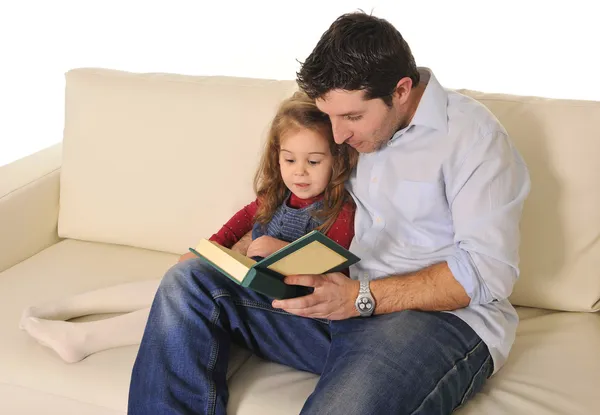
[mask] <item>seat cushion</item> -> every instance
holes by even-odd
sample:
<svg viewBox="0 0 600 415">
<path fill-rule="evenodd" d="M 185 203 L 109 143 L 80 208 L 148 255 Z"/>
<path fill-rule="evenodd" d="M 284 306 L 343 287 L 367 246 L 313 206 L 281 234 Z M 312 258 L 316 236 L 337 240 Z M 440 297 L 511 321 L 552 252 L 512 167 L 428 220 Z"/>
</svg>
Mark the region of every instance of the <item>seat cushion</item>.
<svg viewBox="0 0 600 415">
<path fill-rule="evenodd" d="M 598 392 L 600 381 L 600 314 L 556 312 L 525 308 L 518 308 L 521 319 L 514 348 L 506 364 L 486 385 L 485 390 L 455 413 L 462 415 L 519 415 L 551 415 L 562 414 L 569 415 L 598 413 L 600 403 Z M 318 376 L 301 372 L 252 356 L 235 375 L 230 382 L 231 393 L 229 407 L 232 413 L 271 415 L 299 413 L 305 401 L 318 381 Z"/>
<path fill-rule="evenodd" d="M 0 410 L 2 414 L 17 415 L 101 415 L 123 415 L 125 411 L 111 409 L 67 398 L 63 396 L 59 396 L 24 387 L 2 383 L 0 386 Z"/>
<path fill-rule="evenodd" d="M 0 344 L 0 413 L 21 414 L 56 413 L 79 413 L 104 415 L 125 414 L 130 375 L 138 346 L 121 347 L 95 354 L 76 364 L 66 364 L 50 350 L 41 346 L 18 328 L 18 321 L 22 310 L 26 307 L 93 289 L 131 281 L 160 278 L 178 257 L 171 254 L 120 246 L 70 240 L 64 240 L 22 263 L 0 274 L 0 330 L 2 337 Z M 600 314 L 557 312 L 519 307 L 520 323 L 514 348 L 506 364 L 488 383 L 484 391 L 457 413 L 462 415 L 481 414 L 497 415 L 514 414 L 594 414 L 598 407 L 597 389 L 600 382 Z M 230 363 L 229 374 L 230 395 L 229 412 L 244 415 L 297 414 L 318 380 L 317 376 L 265 361 L 236 348 Z"/>
<path fill-rule="evenodd" d="M 125 414 L 131 369 L 139 346 L 120 347 L 92 355 L 80 362 L 73 364 L 64 363 L 53 351 L 40 345 L 25 332 L 18 329 L 19 318 L 24 308 L 90 290 L 131 281 L 161 278 L 167 269 L 176 262 L 178 256 L 160 252 L 121 246 L 71 240 L 64 240 L 0 274 L 0 330 L 2 334 L 0 344 L 0 414 L 36 414 L 40 413 L 81 414 Z M 248 352 L 235 349 L 229 366 L 229 376 L 250 356 Z M 21 408 L 19 413 L 13 408 Z"/>
<path fill-rule="evenodd" d="M 462 415 L 534 414 L 538 415 L 553 414 L 586 415 L 600 412 L 600 398 L 598 393 L 600 382 L 600 313 L 551 312 L 535 309 L 519 308 L 520 322 L 514 347 L 505 366 L 490 380 L 482 393 L 476 396 L 474 400 L 456 413 Z"/>
</svg>

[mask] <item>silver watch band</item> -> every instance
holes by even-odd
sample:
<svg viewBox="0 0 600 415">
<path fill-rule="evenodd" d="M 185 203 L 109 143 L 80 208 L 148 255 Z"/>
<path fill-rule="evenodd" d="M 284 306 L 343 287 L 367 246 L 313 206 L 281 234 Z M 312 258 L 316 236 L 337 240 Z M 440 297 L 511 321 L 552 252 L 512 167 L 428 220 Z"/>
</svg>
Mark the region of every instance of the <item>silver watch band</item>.
<svg viewBox="0 0 600 415">
<path fill-rule="evenodd" d="M 359 295 L 362 294 L 370 294 L 369 284 L 369 280 L 365 278 L 361 278 L 360 281 Z"/>
<path fill-rule="evenodd" d="M 370 280 L 365 276 L 360 276 L 359 279 L 359 292 L 355 304 L 355 306 L 360 316 L 364 317 L 368 317 L 372 315 L 375 307 L 375 301 L 370 291 Z"/>
</svg>

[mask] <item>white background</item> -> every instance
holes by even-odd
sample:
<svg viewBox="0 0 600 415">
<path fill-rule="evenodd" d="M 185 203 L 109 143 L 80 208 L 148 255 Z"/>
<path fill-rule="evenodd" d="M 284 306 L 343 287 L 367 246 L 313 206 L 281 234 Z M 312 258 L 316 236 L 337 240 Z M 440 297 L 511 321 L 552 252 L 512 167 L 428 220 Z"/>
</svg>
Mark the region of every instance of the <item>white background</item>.
<svg viewBox="0 0 600 415">
<path fill-rule="evenodd" d="M 447 87 L 561 98 L 600 100 L 600 30 L 596 0 L 559 2 L 526 0 L 415 0 L 361 1 L 357 0 L 235 1 L 134 1 L 0 0 L 0 166 L 58 142 L 62 140 L 64 73 L 74 67 L 101 67 L 143 72 L 168 72 L 202 75 L 225 75 L 280 79 L 293 79 L 301 61 L 309 54 L 323 32 L 339 14 L 360 9 L 386 19 L 395 25 L 411 46 L 418 65 L 431 67 L 441 83 Z"/>
</svg>

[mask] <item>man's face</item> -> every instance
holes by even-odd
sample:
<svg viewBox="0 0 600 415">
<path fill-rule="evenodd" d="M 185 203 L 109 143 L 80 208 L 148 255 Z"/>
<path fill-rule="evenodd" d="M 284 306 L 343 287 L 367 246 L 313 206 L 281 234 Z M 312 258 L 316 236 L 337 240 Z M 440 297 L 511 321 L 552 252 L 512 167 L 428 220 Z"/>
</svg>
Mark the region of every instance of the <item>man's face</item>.
<svg viewBox="0 0 600 415">
<path fill-rule="evenodd" d="M 390 139 L 397 130 L 402 118 L 395 99 L 390 107 L 381 99 L 374 99 L 366 100 L 364 96 L 365 92 L 361 90 L 352 91 L 342 90 L 333 90 L 316 100 L 316 106 L 330 117 L 333 130 L 334 138 L 337 144 L 347 143 L 361 153 L 369 153 L 378 150 Z"/>
</svg>

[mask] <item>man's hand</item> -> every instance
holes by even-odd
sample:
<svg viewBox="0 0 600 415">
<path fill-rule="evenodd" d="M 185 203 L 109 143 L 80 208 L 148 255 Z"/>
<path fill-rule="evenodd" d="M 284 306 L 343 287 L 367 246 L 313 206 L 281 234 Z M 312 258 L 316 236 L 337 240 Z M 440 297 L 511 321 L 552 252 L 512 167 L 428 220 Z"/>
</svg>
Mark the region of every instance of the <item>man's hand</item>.
<svg viewBox="0 0 600 415">
<path fill-rule="evenodd" d="M 266 257 L 270 255 L 280 249 L 288 245 L 288 243 L 269 236 L 262 236 L 252 241 L 248 248 L 246 256 L 249 257 Z"/>
<path fill-rule="evenodd" d="M 350 279 L 341 273 L 332 273 L 323 275 L 299 275 L 289 276 L 284 279 L 285 284 L 313 287 L 314 293 L 304 296 L 290 299 L 280 300 L 274 300 L 272 304 L 273 308 L 280 308 L 288 312 L 299 316 L 315 318 L 320 318 L 332 320 L 340 320 L 358 316 L 359 314 L 354 304 L 359 292 L 359 281 Z"/>
</svg>

